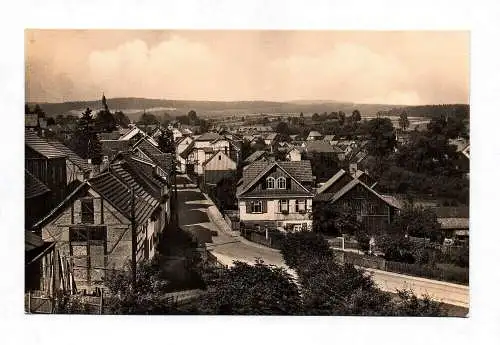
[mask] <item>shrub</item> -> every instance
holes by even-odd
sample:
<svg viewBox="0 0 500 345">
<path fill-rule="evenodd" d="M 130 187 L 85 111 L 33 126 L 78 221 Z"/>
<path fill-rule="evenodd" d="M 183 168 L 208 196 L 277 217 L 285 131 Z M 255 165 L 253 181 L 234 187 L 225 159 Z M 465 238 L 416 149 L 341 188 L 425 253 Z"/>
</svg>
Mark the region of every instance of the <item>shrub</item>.
<svg viewBox="0 0 500 345">
<path fill-rule="evenodd" d="M 303 256 L 314 256 L 326 259 L 333 259 L 333 254 L 327 241 L 322 235 L 307 231 L 300 231 L 302 232 L 291 233 L 287 234 L 282 244 L 281 252 L 282 252 L 285 262 L 290 268 L 297 268 L 299 264 L 302 260 L 308 260 Z"/>
</svg>

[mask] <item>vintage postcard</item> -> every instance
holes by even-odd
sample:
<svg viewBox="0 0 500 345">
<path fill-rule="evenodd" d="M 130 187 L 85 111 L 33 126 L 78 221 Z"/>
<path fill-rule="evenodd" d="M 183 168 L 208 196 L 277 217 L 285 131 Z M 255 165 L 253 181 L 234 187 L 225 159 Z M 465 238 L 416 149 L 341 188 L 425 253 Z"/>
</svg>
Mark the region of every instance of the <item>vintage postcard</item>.
<svg viewBox="0 0 500 345">
<path fill-rule="evenodd" d="M 469 307 L 469 78 L 470 36 L 468 31 L 442 31 L 102 30 L 32 30 L 25 30 L 25 291 L 25 312 L 31 314 L 275 315 L 368 316 L 468 316 Z"/>
</svg>

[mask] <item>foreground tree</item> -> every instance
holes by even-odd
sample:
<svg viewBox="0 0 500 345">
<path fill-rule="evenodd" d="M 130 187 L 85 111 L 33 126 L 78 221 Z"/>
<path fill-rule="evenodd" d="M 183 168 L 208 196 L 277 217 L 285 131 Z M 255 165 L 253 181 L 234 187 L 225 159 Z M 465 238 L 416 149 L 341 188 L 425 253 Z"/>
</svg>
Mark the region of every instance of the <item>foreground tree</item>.
<svg viewBox="0 0 500 345">
<path fill-rule="evenodd" d="M 394 147 L 396 146 L 396 138 L 393 125 L 389 118 L 377 118 L 371 120 L 367 123 L 367 127 L 369 135 L 369 140 L 367 148 L 370 154 L 380 158 L 386 156 L 394 151 Z"/>
<path fill-rule="evenodd" d="M 102 146 L 97 136 L 97 131 L 95 128 L 95 121 L 92 115 L 92 109 L 87 108 L 77 122 L 77 127 L 69 143 L 70 148 L 74 151 L 81 157 L 85 159 L 91 159 L 92 164 L 101 164 L 102 160 Z"/>
<path fill-rule="evenodd" d="M 323 205 L 314 207 L 312 215 L 313 219 L 313 228 L 315 232 L 317 232 L 334 236 L 340 236 L 344 234 L 348 234 L 353 235 L 360 229 L 360 225 L 356 218 L 355 214 L 342 209 L 330 203 Z"/>
<path fill-rule="evenodd" d="M 352 119 L 354 122 L 358 122 L 361 121 L 362 117 L 361 119 L 361 115 L 359 111 L 360 110 L 355 109 L 352 113 Z"/>
<path fill-rule="evenodd" d="M 301 312 L 301 300 L 297 287 L 292 278 L 283 268 L 265 265 L 260 259 L 253 265 L 241 262 L 234 262 L 234 266 L 224 271 L 208 285 L 207 293 L 201 297 L 198 306 L 198 311 L 202 314 L 233 315 L 295 315 Z"/>
</svg>

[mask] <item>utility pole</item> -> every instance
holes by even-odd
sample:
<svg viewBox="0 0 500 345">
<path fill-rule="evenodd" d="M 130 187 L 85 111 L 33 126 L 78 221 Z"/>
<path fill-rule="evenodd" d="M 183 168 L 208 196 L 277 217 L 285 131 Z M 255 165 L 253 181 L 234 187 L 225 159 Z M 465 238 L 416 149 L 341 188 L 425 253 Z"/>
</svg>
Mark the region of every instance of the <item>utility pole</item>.
<svg viewBox="0 0 500 345">
<path fill-rule="evenodd" d="M 132 288 L 134 292 L 136 291 L 137 261 L 137 240 L 135 212 L 135 194 L 134 189 L 135 188 L 131 187 L 131 219 L 132 253 L 131 259 L 132 263 Z"/>
</svg>

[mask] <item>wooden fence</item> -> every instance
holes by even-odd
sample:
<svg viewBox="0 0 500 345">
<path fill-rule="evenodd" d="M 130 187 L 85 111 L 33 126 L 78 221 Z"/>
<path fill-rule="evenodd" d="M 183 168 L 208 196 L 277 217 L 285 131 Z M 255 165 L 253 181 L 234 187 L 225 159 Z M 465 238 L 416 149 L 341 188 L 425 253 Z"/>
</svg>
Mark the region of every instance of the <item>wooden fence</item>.
<svg viewBox="0 0 500 345">
<path fill-rule="evenodd" d="M 58 299 L 66 299 L 70 303 L 78 302 L 81 309 L 78 313 L 91 314 L 102 314 L 104 309 L 104 294 L 101 293 L 99 296 L 81 295 L 71 295 L 67 294 L 54 297 L 49 296 L 43 291 L 36 290 L 34 291 L 30 291 L 25 294 L 25 309 L 26 313 L 35 314 L 43 314 L 66 313 L 61 310 L 57 310 Z"/>
<path fill-rule="evenodd" d="M 465 268 L 456 267 L 452 269 L 448 268 L 446 269 L 435 266 L 412 264 L 390 261 L 386 260 L 383 258 L 375 256 L 361 255 L 356 253 L 337 250 L 334 250 L 337 260 L 342 263 L 347 263 L 362 267 L 375 269 L 419 277 L 444 281 L 460 284 L 468 284 L 469 280 L 469 270 Z"/>
</svg>

